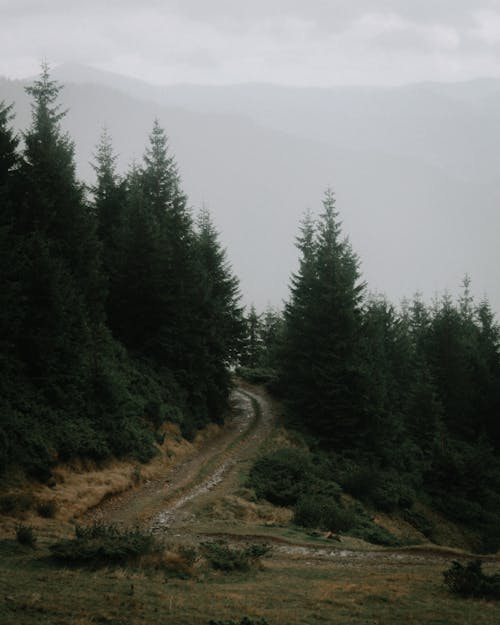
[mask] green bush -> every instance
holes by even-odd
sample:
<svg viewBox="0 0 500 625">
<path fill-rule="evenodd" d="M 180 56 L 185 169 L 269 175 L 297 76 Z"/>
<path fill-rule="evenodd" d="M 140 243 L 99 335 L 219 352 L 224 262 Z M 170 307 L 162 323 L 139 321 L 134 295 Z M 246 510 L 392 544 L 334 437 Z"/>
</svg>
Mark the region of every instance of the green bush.
<svg viewBox="0 0 500 625">
<path fill-rule="evenodd" d="M 304 527 L 315 528 L 327 531 L 346 533 L 351 536 L 364 540 L 373 544 L 388 546 L 397 546 L 401 543 L 386 530 L 376 524 L 360 503 L 347 508 L 340 503 L 330 498 L 313 495 L 308 495 L 300 498 L 295 507 L 294 523 Z"/>
<path fill-rule="evenodd" d="M 429 520 L 426 516 L 412 509 L 403 510 L 402 517 L 403 519 L 419 531 L 426 537 L 430 539 L 432 537 L 435 527 L 433 522 Z"/>
<path fill-rule="evenodd" d="M 362 500 L 368 500 L 376 488 L 378 481 L 378 476 L 377 472 L 373 467 L 365 465 L 346 464 L 340 474 L 339 482 L 345 491 Z"/>
<path fill-rule="evenodd" d="M 306 451 L 290 448 L 283 448 L 265 455 L 254 464 L 249 475 L 248 486 L 254 490 L 258 498 L 263 498 L 275 504 L 286 506 L 295 504 L 301 495 L 307 492 L 312 469 L 311 457 Z"/>
<path fill-rule="evenodd" d="M 24 546 L 28 546 L 34 548 L 36 544 L 37 539 L 35 535 L 32 527 L 27 525 L 21 524 L 16 525 L 16 538 L 17 542 Z"/>
<path fill-rule="evenodd" d="M 41 502 L 37 505 L 37 511 L 40 516 L 44 518 L 54 518 L 57 511 L 57 504 L 53 501 L 47 501 Z"/>
<path fill-rule="evenodd" d="M 348 532 L 350 536 L 364 540 L 367 542 L 383 546 L 396 547 L 401 545 L 400 541 L 385 529 L 372 522 L 370 524 L 359 526 L 354 528 Z"/>
<path fill-rule="evenodd" d="M 339 472 L 339 480 L 344 490 L 359 499 L 372 505 L 377 509 L 386 512 L 391 512 L 400 508 L 408 508 L 412 506 L 416 497 L 410 474 L 402 474 L 394 470 L 384 470 L 369 464 L 356 464 L 351 461 L 347 462 L 344 461 Z"/>
<path fill-rule="evenodd" d="M 231 571 L 248 571 L 253 566 L 257 564 L 261 558 L 269 552 L 270 548 L 265 545 L 252 545 L 245 549 L 232 549 L 228 547 L 226 543 L 205 542 L 201 544 L 202 552 L 210 564 L 214 569 L 228 572 Z"/>
<path fill-rule="evenodd" d="M 456 561 L 453 562 L 451 568 L 443 572 L 444 580 L 445 584 L 452 593 L 464 597 L 471 597 L 489 599 L 500 599 L 500 574 L 487 575 L 482 570 L 482 564 L 480 560 L 475 560 L 470 562 L 465 566 Z"/>
<path fill-rule="evenodd" d="M 103 566 L 111 564 L 120 565 L 136 562 L 141 556 L 153 553 L 158 547 L 154 538 L 151 534 L 142 532 L 138 529 L 130 530 L 122 530 L 113 525 L 95 524 L 89 527 L 75 526 L 75 538 L 58 542 L 49 547 L 53 559 L 64 564 L 91 566 Z"/>
<path fill-rule="evenodd" d="M 5 514 L 14 515 L 18 513 L 27 511 L 33 507 L 35 500 L 32 494 L 20 493 L 22 494 L 11 494 L 0 496 L 0 513 Z"/>
<path fill-rule="evenodd" d="M 305 495 L 300 498 L 295 507 L 294 522 L 304 527 L 313 528 L 336 532 L 344 532 L 354 527 L 356 523 L 356 516 L 353 511 L 345 508 L 334 499 L 318 495 Z"/>
<path fill-rule="evenodd" d="M 391 512 L 401 507 L 406 508 L 413 506 L 415 498 L 415 493 L 411 488 L 392 474 L 380 474 L 377 485 L 374 489 L 369 499 L 376 509 L 386 512 Z"/>
</svg>

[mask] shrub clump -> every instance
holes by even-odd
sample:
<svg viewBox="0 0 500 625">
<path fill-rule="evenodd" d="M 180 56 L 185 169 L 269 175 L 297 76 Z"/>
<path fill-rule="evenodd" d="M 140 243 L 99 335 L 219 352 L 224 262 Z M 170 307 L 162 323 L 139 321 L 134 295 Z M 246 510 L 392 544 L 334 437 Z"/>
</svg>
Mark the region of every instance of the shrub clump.
<svg viewBox="0 0 500 625">
<path fill-rule="evenodd" d="M 35 502 L 34 496 L 29 493 L 20 493 L 18 494 L 7 494 L 0 497 L 0 513 L 14 516 L 20 513 L 26 512 L 32 508 Z"/>
<path fill-rule="evenodd" d="M 340 502 L 326 496 L 316 495 L 309 495 L 300 498 L 295 507 L 294 523 L 305 527 L 340 533 L 345 533 L 350 536 L 364 540 L 369 543 L 386 546 L 399 546 L 399 541 L 388 531 L 374 523 L 372 518 L 360 503 L 346 508 Z"/>
<path fill-rule="evenodd" d="M 500 599 L 500 574 L 487 575 L 482 570 L 482 564 L 480 560 L 474 560 L 464 566 L 455 560 L 449 570 L 443 572 L 445 584 L 452 593 L 462 597 L 471 597 L 489 599 Z"/>
<path fill-rule="evenodd" d="M 75 526 L 75 538 L 58 542 L 49 547 L 53 560 L 66 564 L 87 566 L 124 565 L 136 562 L 143 556 L 151 554 L 159 548 L 152 534 L 142 532 L 138 529 L 128 530 L 122 530 L 113 525 L 95 524 L 89 527 Z"/>
<path fill-rule="evenodd" d="M 54 518 L 56 514 L 57 510 L 57 505 L 55 501 L 51 500 L 52 501 L 48 501 L 40 502 L 37 506 L 37 511 L 40 516 L 44 518 Z"/>
<path fill-rule="evenodd" d="M 265 455 L 255 462 L 250 472 L 247 485 L 254 490 L 257 497 L 265 499 L 276 505 L 289 506 L 295 505 L 302 496 L 310 495 L 327 496 L 338 501 L 342 491 L 339 485 L 331 479 L 331 468 L 323 457 L 313 455 L 308 451 L 292 448 L 282 448 Z"/>
<path fill-rule="evenodd" d="M 373 465 L 353 462 L 349 460 L 339 459 L 338 478 L 343 489 L 350 494 L 365 503 L 371 504 L 375 509 L 389 513 L 399 509 L 406 509 L 411 508 L 416 498 L 416 494 L 411 475 L 399 473 L 393 470 L 383 470 Z"/>
<path fill-rule="evenodd" d="M 326 496 L 316 495 L 305 495 L 300 498 L 295 507 L 294 522 L 304 527 L 312 527 L 328 531 L 337 532 L 344 532 L 353 528 L 356 524 L 357 519 L 355 513 L 351 510 L 344 507 L 334 499 Z"/>
<path fill-rule="evenodd" d="M 205 557 L 214 569 L 228 572 L 231 571 L 247 571 L 251 568 L 259 563 L 260 559 L 270 551 L 270 547 L 266 545 L 262 545 L 254 544 L 244 549 L 233 549 L 227 546 L 227 544 L 222 542 L 217 543 L 211 542 L 201 543 L 202 551 Z"/>
<path fill-rule="evenodd" d="M 391 547 L 397 547 L 401 545 L 401 542 L 386 529 L 372 522 L 368 524 L 358 526 L 349 531 L 350 536 L 361 539 L 372 544 Z"/>
<path fill-rule="evenodd" d="M 434 523 L 421 513 L 411 508 L 402 511 L 402 518 L 406 521 L 416 529 L 422 533 L 426 538 L 431 539 L 435 530 L 435 526 Z"/>
<path fill-rule="evenodd" d="M 36 544 L 37 539 L 35 535 L 32 527 L 21 523 L 16 526 L 16 538 L 17 542 L 24 546 L 28 546 L 34 548 Z"/>
<path fill-rule="evenodd" d="M 307 477 L 311 472 L 312 466 L 309 454 L 303 451 L 291 448 L 283 448 L 271 453 L 267 454 L 255 462 L 249 474 L 249 486 L 254 489 L 257 497 L 265 499 L 274 504 L 286 506 L 294 505 L 302 494 L 306 492 L 307 486 Z"/>
</svg>

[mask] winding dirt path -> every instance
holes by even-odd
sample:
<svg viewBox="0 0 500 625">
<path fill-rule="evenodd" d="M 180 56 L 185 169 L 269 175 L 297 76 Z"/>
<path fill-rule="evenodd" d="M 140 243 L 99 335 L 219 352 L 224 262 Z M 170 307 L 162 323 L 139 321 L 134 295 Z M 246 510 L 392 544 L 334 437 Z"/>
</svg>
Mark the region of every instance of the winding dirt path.
<svg viewBox="0 0 500 625">
<path fill-rule="evenodd" d="M 81 519 L 85 522 L 99 521 L 127 526 L 143 526 L 151 528 L 155 532 L 160 532 L 172 527 L 183 514 L 186 507 L 197 498 L 211 491 L 222 491 L 239 464 L 255 456 L 273 427 L 273 417 L 268 403 L 262 395 L 237 387 L 231 395 L 232 415 L 220 434 L 179 464 L 165 470 L 165 474 L 136 488 L 106 500 L 90 511 Z"/>
<path fill-rule="evenodd" d="M 165 469 L 165 474 L 136 488 L 104 501 L 85 515 L 81 520 L 88 523 L 96 521 L 128 526 L 141 526 L 159 534 L 166 533 L 177 536 L 192 537 L 193 529 L 198 535 L 198 539 L 222 538 L 231 543 L 240 545 L 249 542 L 266 542 L 273 545 L 273 555 L 278 558 L 323 561 L 327 560 L 352 565 L 382 564 L 411 565 L 439 562 L 462 557 L 460 553 L 430 545 L 412 548 L 391 549 L 369 546 L 352 548 L 341 539 L 332 546 L 304 544 L 269 534 L 261 534 L 257 525 L 245 526 L 242 533 L 231 533 L 202 530 L 200 534 L 190 521 L 198 505 L 234 494 L 239 485 L 238 474 L 240 467 L 257 456 L 264 442 L 272 433 L 275 421 L 271 405 L 266 396 L 248 388 L 236 387 L 231 396 L 232 416 L 219 434 L 178 464 Z M 482 558 L 488 561 L 499 561 L 498 555 Z"/>
</svg>

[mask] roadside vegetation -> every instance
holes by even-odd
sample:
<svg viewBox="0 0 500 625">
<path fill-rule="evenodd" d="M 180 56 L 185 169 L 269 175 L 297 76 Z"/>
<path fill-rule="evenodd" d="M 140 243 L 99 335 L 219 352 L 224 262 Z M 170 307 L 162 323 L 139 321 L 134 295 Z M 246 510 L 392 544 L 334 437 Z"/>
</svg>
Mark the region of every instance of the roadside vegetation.
<svg viewBox="0 0 500 625">
<path fill-rule="evenodd" d="M 359 260 L 343 234 L 333 192 L 327 191 L 319 219 L 305 216 L 297 241 L 300 256 L 299 269 L 291 278 L 290 297 L 282 312 L 269 310 L 259 316 L 253 308 L 247 316 L 247 345 L 239 375 L 262 384 L 284 402 L 286 426 L 301 436 L 303 451 L 283 450 L 258 462 L 251 475 L 258 495 L 296 508 L 296 520 L 305 525 L 338 528 L 357 524 L 341 505 L 340 492 L 346 493 L 374 511 L 397 515 L 418 527 L 429 539 L 433 539 L 433 523 L 421 511 L 422 506 L 441 514 L 468 533 L 468 548 L 481 552 L 495 553 L 500 547 L 500 328 L 486 299 L 474 302 L 470 280 L 466 276 L 461 297 L 455 302 L 446 294 L 427 305 L 419 295 L 397 308 L 381 296 L 369 295 L 359 269 Z M 334 489 L 323 495 L 320 488 Z M 263 473 L 265 484 L 260 482 L 259 472 Z"/>
</svg>

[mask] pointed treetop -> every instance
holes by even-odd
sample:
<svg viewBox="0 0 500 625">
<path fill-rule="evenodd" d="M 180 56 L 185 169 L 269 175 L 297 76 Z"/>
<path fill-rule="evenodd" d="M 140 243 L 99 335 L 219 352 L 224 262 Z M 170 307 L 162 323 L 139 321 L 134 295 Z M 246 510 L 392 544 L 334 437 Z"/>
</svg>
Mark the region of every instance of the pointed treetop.
<svg viewBox="0 0 500 625">
<path fill-rule="evenodd" d="M 459 299 L 459 305 L 460 311 L 463 317 L 468 320 L 472 319 L 474 312 L 474 300 L 473 296 L 471 292 L 471 280 L 470 275 L 466 274 L 462 282 L 462 286 L 463 292 Z"/>
<path fill-rule="evenodd" d="M 168 142 L 166 134 L 156 118 L 149 139 L 149 143 L 144 155 L 144 166 L 143 170 L 146 194 L 152 203 L 157 216 L 161 216 L 165 209 L 171 207 L 182 195 L 180 188 L 180 180 L 175 159 L 168 152 Z"/>
<path fill-rule="evenodd" d="M 217 239 L 219 235 L 214 225 L 209 211 L 207 207 L 204 204 L 199 211 L 197 216 L 196 223 L 197 229 L 200 237 L 203 238 L 213 239 Z"/>
<path fill-rule="evenodd" d="M 47 123 L 51 126 L 55 126 L 65 115 L 67 111 L 60 111 L 60 105 L 55 105 L 62 87 L 57 81 L 51 79 L 49 65 L 44 61 L 41 66 L 41 72 L 39 77 L 32 85 L 25 88 L 26 92 L 33 98 L 32 108 L 33 124 L 34 127 L 40 127 Z"/>
<path fill-rule="evenodd" d="M 92 189 L 93 193 L 97 196 L 105 197 L 108 190 L 114 188 L 117 180 L 116 167 L 117 155 L 113 152 L 112 140 L 107 128 L 105 126 L 102 130 L 99 142 L 96 147 L 96 151 L 94 155 L 95 163 L 92 163 L 92 167 L 96 175 L 96 184 Z"/>
<path fill-rule="evenodd" d="M 305 256 L 308 251 L 313 250 L 316 230 L 316 225 L 310 210 L 307 210 L 302 219 L 299 226 L 299 234 L 296 239 L 296 246 Z"/>
<path fill-rule="evenodd" d="M 319 232 L 319 239 L 328 246 L 337 246 L 339 243 L 338 238 L 341 232 L 341 223 L 338 218 L 339 214 L 336 208 L 336 202 L 334 192 L 329 186 L 325 192 L 324 197 L 322 202 L 323 206 L 323 211 L 321 215 L 318 228 Z"/>
</svg>

